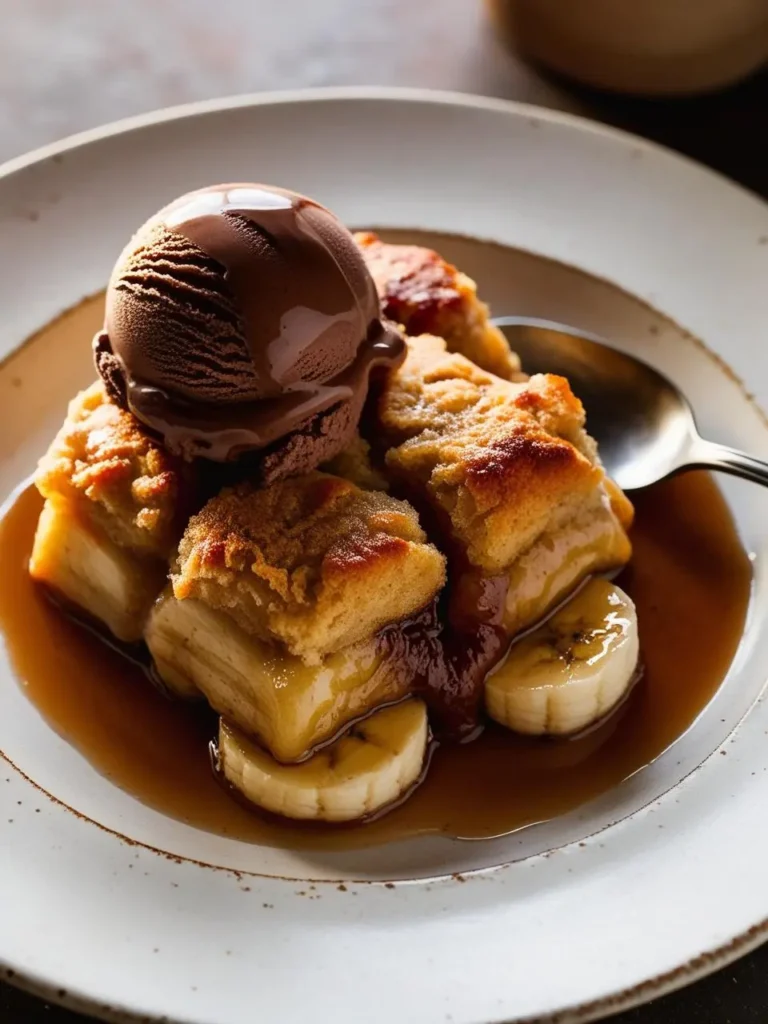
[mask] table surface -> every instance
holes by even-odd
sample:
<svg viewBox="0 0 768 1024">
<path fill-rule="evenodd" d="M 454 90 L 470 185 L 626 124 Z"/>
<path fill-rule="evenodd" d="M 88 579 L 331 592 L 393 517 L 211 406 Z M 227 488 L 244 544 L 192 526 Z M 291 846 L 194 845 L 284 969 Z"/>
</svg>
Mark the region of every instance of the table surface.
<svg viewBox="0 0 768 1024">
<path fill-rule="evenodd" d="M 0 161 L 85 128 L 167 105 L 258 90 L 346 84 L 379 84 L 442 88 L 522 100 L 592 117 L 644 135 L 699 159 L 768 198 L 768 151 L 764 144 L 768 114 L 768 73 L 713 97 L 660 102 L 605 96 L 555 79 L 505 51 L 496 40 L 479 0 L 296 0 L 276 4 L 267 0 L 142 0 L 4 0 L 0 36 Z M 615 1024 L 756 1024 L 768 1018 L 768 945 L 748 957 L 689 988 L 613 1018 Z M 72 1024 L 86 1019 L 0 984 L 0 1021 L 10 1024 Z"/>
</svg>

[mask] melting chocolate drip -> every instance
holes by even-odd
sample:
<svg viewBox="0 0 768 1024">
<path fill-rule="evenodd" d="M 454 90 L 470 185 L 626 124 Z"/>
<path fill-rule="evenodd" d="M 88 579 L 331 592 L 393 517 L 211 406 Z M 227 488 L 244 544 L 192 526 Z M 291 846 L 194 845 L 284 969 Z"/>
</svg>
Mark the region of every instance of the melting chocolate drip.
<svg viewBox="0 0 768 1024">
<path fill-rule="evenodd" d="M 425 609 L 407 623 L 388 627 L 404 634 L 402 654 L 415 680 L 414 688 L 425 700 L 429 708 L 432 730 L 438 740 L 460 741 L 471 737 L 483 720 L 482 699 L 485 678 L 505 655 L 511 640 L 502 623 L 509 583 L 506 575 L 488 576 L 467 561 L 466 553 L 453 536 L 449 517 L 445 511 L 427 501 L 420 490 L 410 486 L 407 479 L 391 479 L 393 494 L 413 504 L 428 536 L 435 541 L 448 558 L 448 580 L 443 592 Z M 382 465 L 387 441 L 375 432 L 375 409 L 368 407 L 363 419 L 364 433 L 370 440 L 374 464 Z M 375 388 L 369 406 L 375 406 Z"/>
<path fill-rule="evenodd" d="M 485 677 L 503 655 L 510 641 L 500 624 L 506 593 L 506 581 L 502 578 L 482 578 L 467 575 L 450 592 L 447 601 L 439 602 L 437 598 L 411 620 L 388 627 L 380 636 L 389 653 L 394 653 L 414 681 L 414 692 L 423 697 L 429 708 L 432 728 L 437 740 L 458 741 L 470 737 L 481 722 L 481 702 Z"/>
</svg>

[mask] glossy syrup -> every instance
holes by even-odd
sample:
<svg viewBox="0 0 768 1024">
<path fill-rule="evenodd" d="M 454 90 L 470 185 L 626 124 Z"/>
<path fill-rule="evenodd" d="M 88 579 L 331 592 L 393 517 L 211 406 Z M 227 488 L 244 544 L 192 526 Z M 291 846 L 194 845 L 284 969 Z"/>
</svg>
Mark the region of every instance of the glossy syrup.
<svg viewBox="0 0 768 1024">
<path fill-rule="evenodd" d="M 599 728 L 576 740 L 525 740 L 490 726 L 473 743 L 436 749 L 425 782 L 404 805 L 375 822 L 340 830 L 300 828 L 267 821 L 234 800 L 216 781 L 210 767 L 208 744 L 216 729 L 213 715 L 169 700 L 151 686 L 142 670 L 61 613 L 29 578 L 27 566 L 41 500 L 32 486 L 21 492 L 0 523 L 0 624 L 15 670 L 27 694 L 52 727 L 113 782 L 152 807 L 202 829 L 248 841 L 283 847 L 368 845 L 433 832 L 470 839 L 497 836 L 564 813 L 611 788 L 653 760 L 683 732 L 712 697 L 725 676 L 742 634 L 750 587 L 750 565 L 721 494 L 709 474 L 696 472 L 667 481 L 636 496 L 637 518 L 633 531 L 634 558 L 619 580 L 636 601 L 646 674 L 619 712 Z"/>
<path fill-rule="evenodd" d="M 21 492 L 0 523 L 0 628 L 19 683 L 49 724 L 116 784 L 154 808 L 206 830 L 269 845 L 341 847 L 374 844 L 432 831 L 471 839 L 499 835 L 559 815 L 604 792 L 650 762 L 684 732 L 720 686 L 742 635 L 751 582 L 750 564 L 718 487 L 707 474 L 693 472 L 633 496 L 637 511 L 632 564 L 619 579 L 636 601 L 646 674 L 617 715 L 578 740 L 530 741 L 491 726 L 474 743 L 436 750 L 425 782 L 403 806 L 367 825 L 338 830 L 302 828 L 268 822 L 233 800 L 211 773 L 207 744 L 215 732 L 215 716 L 166 699 L 151 686 L 143 672 L 55 608 L 28 578 L 27 565 L 41 500 L 32 487 Z M 549 316 L 609 335 L 617 323 L 648 344 L 683 344 L 681 332 L 649 308 L 605 282 L 520 251 L 455 236 L 389 232 L 391 239 L 435 246 L 475 278 L 494 309 Z M 0 401 L 4 409 L 3 450 L 11 453 L 6 479 L 22 479 L 59 426 L 68 398 L 94 378 L 89 342 L 104 320 L 103 296 L 93 296 L 49 325 L 0 368 Z"/>
</svg>

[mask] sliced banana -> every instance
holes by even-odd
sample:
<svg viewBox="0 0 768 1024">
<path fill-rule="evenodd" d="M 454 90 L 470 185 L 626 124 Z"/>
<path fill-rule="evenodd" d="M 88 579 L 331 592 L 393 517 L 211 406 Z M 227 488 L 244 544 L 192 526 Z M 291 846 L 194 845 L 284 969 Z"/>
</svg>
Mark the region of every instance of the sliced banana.
<svg viewBox="0 0 768 1024">
<path fill-rule="evenodd" d="M 332 822 L 354 821 L 369 816 L 393 803 L 413 786 L 421 775 L 428 742 L 428 719 L 425 705 L 419 700 L 409 700 L 400 704 L 380 710 L 354 726 L 339 739 L 303 763 L 291 765 L 281 764 L 222 719 L 219 734 L 219 766 L 225 778 L 250 801 L 270 812 L 291 818 Z"/>
<path fill-rule="evenodd" d="M 507 658 L 487 680 L 485 691 L 486 708 L 491 718 L 517 732 L 532 735 L 564 735 L 580 731 L 598 720 L 614 707 L 630 686 L 638 664 L 639 648 L 636 612 L 632 600 L 618 587 L 604 579 L 594 578 L 546 622 L 513 645 Z"/>
</svg>

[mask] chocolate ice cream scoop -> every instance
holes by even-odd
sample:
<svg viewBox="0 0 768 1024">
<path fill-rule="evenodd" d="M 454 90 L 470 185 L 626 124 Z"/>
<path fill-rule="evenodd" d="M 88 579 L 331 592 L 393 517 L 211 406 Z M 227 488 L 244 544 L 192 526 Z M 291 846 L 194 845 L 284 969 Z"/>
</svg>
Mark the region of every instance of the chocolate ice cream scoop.
<svg viewBox="0 0 768 1024">
<path fill-rule="evenodd" d="M 396 366 L 404 356 L 404 341 L 396 328 L 382 319 L 375 287 L 350 233 L 329 210 L 305 197 L 286 190 L 251 184 L 233 184 L 212 187 L 185 195 L 160 211 L 139 230 L 117 261 L 108 287 L 105 326 L 94 342 L 96 365 L 112 400 L 130 410 L 176 454 L 230 462 L 248 452 L 259 451 L 265 476 L 272 479 L 307 470 L 337 454 L 353 437 L 374 368 Z"/>
</svg>

